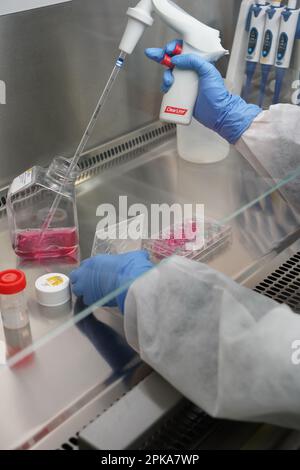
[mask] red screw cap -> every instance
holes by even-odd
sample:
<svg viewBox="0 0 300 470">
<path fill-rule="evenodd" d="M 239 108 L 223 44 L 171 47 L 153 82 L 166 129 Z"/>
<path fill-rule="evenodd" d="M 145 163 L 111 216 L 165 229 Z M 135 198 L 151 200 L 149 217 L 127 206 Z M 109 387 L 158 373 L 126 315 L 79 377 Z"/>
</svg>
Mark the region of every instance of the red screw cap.
<svg viewBox="0 0 300 470">
<path fill-rule="evenodd" d="M 6 271 L 0 272 L 0 295 L 11 295 L 19 293 L 25 290 L 26 286 L 26 278 L 25 274 L 21 271 L 17 270 L 8 270 Z"/>
</svg>

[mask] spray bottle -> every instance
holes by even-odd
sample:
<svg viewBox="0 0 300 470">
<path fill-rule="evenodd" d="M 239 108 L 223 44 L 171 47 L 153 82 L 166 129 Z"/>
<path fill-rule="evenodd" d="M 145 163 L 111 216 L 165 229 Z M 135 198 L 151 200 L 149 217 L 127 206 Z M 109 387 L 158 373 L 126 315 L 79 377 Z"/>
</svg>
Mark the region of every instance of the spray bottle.
<svg viewBox="0 0 300 470">
<path fill-rule="evenodd" d="M 135 8 L 129 8 L 127 14 L 129 18 L 126 30 L 119 47 L 121 51 L 128 54 L 132 53 L 140 40 L 146 28 L 152 25 L 154 21 L 152 15 L 154 11 L 161 17 L 166 24 L 172 28 L 183 41 L 183 46 L 182 53 L 192 53 L 200 55 L 210 61 L 214 62 L 229 52 L 221 46 L 220 32 L 210 27 L 205 25 L 187 13 L 170 0 L 141 0 Z M 174 85 L 164 96 L 161 107 L 160 120 L 186 126 L 191 125 L 194 108 L 198 93 L 199 80 L 197 74 L 193 71 L 185 71 L 174 68 Z M 197 140 L 196 134 L 202 126 L 197 123 L 197 128 L 193 122 L 193 134 Z M 181 155 L 185 159 L 192 145 L 189 142 L 189 148 L 182 152 Z M 215 161 L 215 157 L 211 154 L 209 161 Z M 193 144 L 200 146 L 202 141 Z"/>
</svg>

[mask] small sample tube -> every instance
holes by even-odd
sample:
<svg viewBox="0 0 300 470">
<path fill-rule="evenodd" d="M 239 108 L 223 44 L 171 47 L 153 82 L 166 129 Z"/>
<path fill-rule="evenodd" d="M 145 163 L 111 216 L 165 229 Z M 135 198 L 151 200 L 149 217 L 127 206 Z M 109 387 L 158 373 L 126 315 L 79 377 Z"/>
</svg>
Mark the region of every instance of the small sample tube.
<svg viewBox="0 0 300 470">
<path fill-rule="evenodd" d="M 26 288 L 26 276 L 22 271 L 16 270 L 9 270 L 0 272 L 0 306 L 1 314 L 5 337 L 7 356 L 9 359 L 32 344 L 32 339 L 29 316 L 28 312 L 25 292 Z M 26 357 L 23 361 L 27 361 L 30 357 Z"/>
</svg>

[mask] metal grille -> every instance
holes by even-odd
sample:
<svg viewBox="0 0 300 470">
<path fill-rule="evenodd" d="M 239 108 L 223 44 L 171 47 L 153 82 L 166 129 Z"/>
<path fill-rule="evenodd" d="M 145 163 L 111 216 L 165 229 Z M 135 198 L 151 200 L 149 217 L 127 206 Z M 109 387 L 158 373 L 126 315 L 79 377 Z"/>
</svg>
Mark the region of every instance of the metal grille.
<svg viewBox="0 0 300 470">
<path fill-rule="evenodd" d="M 79 164 L 81 170 L 81 174 L 77 183 L 81 183 L 93 177 L 98 173 L 118 166 L 134 159 L 142 155 L 153 146 L 175 135 L 176 129 L 175 125 L 166 123 L 156 122 L 104 145 L 94 150 L 82 155 Z"/>
<path fill-rule="evenodd" d="M 57 449 L 59 450 L 72 451 L 77 450 L 79 449 L 78 444 L 78 438 L 77 436 L 75 437 L 71 437 L 67 443 L 62 444 L 61 448 Z"/>
<path fill-rule="evenodd" d="M 297 313 L 300 313 L 300 252 L 298 252 L 260 283 L 254 290 L 259 293 L 271 298 L 279 303 L 288 305 L 291 309 Z"/>
<path fill-rule="evenodd" d="M 210 417 L 190 402 L 186 402 L 185 406 L 176 414 L 171 418 L 162 424 L 159 430 L 155 433 L 143 443 L 139 450 L 172 450 L 183 451 L 195 449 L 214 432 L 219 425 L 218 421 Z"/>
</svg>

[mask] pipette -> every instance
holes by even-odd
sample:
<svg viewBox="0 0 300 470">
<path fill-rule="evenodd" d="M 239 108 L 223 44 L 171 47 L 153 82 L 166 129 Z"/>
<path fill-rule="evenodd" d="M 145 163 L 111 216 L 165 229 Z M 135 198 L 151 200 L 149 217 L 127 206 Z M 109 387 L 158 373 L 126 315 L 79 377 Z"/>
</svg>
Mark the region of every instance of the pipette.
<svg viewBox="0 0 300 470">
<path fill-rule="evenodd" d="M 260 87 L 259 101 L 258 103 L 261 108 L 264 102 L 265 94 L 269 76 L 272 69 L 275 64 L 278 40 L 282 16 L 282 12 L 286 9 L 282 5 L 280 0 L 271 0 L 271 4 L 269 8 L 266 13 L 266 23 L 265 27 L 263 44 L 262 49 L 260 61 L 262 77 Z"/>
<path fill-rule="evenodd" d="M 246 29 L 249 33 L 248 45 L 246 61 L 246 83 L 243 92 L 243 98 L 247 101 L 250 95 L 252 87 L 252 80 L 253 80 L 257 65 L 259 63 L 260 59 L 263 41 L 263 36 L 265 28 L 266 18 L 266 13 L 270 5 L 264 0 L 260 0 L 253 4 L 250 8 L 247 19 Z"/>
<path fill-rule="evenodd" d="M 288 70 L 291 64 L 292 55 L 296 38 L 300 40 L 300 11 L 297 7 L 297 0 L 288 0 L 288 6 L 282 14 L 281 24 L 279 36 L 276 60 L 276 80 L 275 91 L 273 100 L 273 104 L 279 103 L 283 83 L 286 71 Z"/>
<path fill-rule="evenodd" d="M 60 204 L 61 196 L 69 178 L 73 173 L 77 166 L 80 158 L 91 136 L 103 107 L 111 91 L 121 69 L 125 63 L 125 59 L 127 54 L 121 51 L 114 67 L 111 75 L 98 101 L 95 109 L 80 142 L 72 159 L 65 178 L 57 195 L 54 200 L 47 217 L 42 227 L 38 244 L 40 244 L 46 231 L 48 230 L 53 220 L 55 214 Z"/>
</svg>

